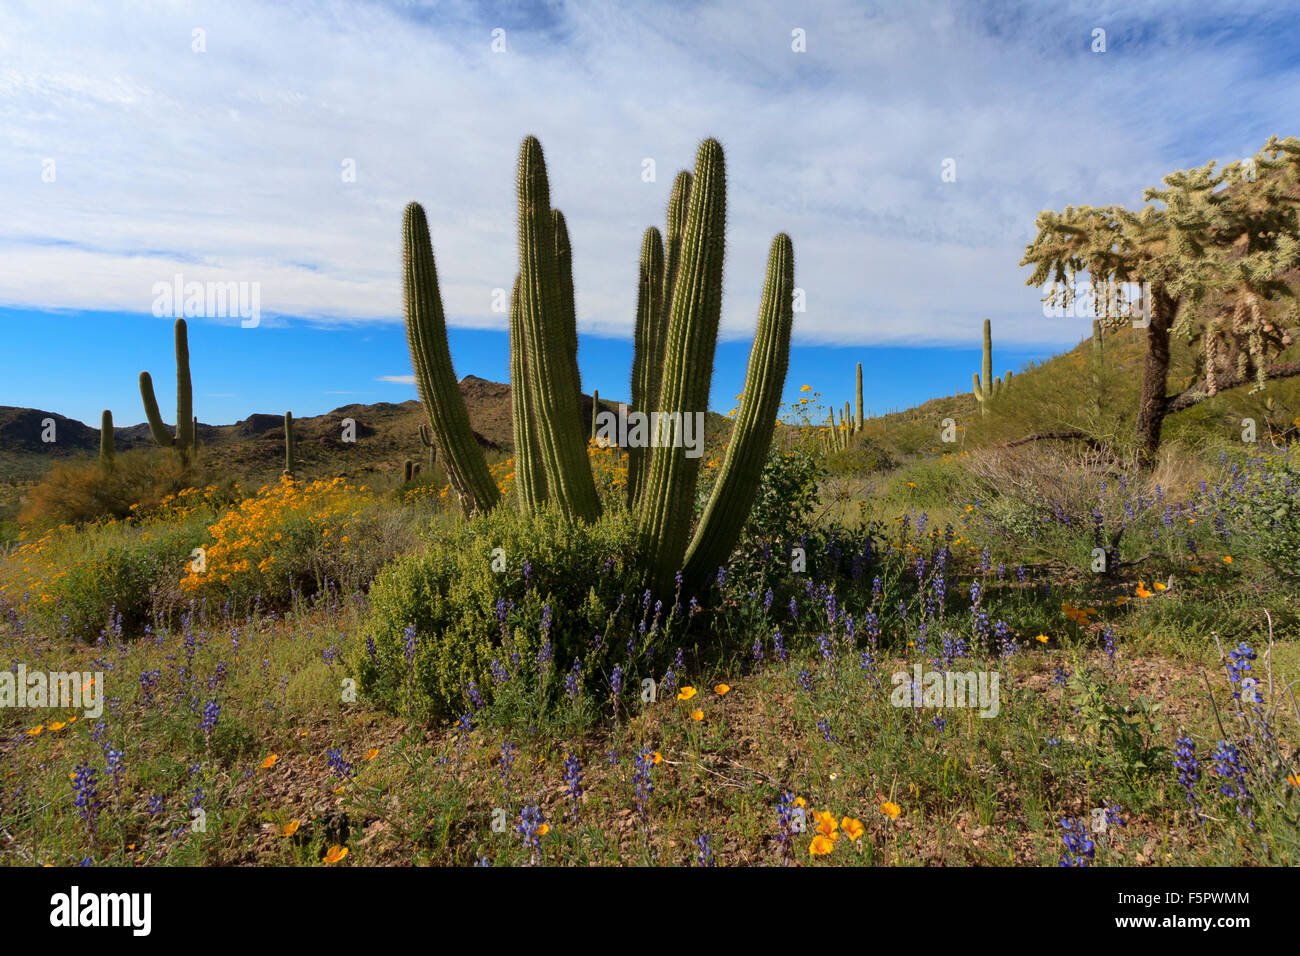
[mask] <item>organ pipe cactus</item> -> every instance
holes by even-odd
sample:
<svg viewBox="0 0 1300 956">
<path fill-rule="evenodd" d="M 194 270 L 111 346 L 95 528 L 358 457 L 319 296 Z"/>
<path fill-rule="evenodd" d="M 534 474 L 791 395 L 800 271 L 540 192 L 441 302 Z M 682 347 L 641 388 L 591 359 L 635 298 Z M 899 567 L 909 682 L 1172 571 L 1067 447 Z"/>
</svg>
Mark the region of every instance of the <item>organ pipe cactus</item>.
<svg viewBox="0 0 1300 956">
<path fill-rule="evenodd" d="M 283 475 L 293 479 L 296 460 L 296 439 L 292 411 L 285 411 L 284 416 L 285 456 L 285 466 Z"/>
<path fill-rule="evenodd" d="M 113 419 L 111 410 L 105 409 L 102 413 L 101 420 L 99 461 L 102 468 L 109 471 L 113 468 L 115 460 L 115 449 L 113 425 Z"/>
<path fill-rule="evenodd" d="M 424 210 L 415 202 L 406 207 L 403 225 L 403 278 L 407 338 L 418 390 L 433 437 L 442 450 L 448 477 L 466 513 L 490 509 L 499 500 L 499 492 L 470 426 L 468 413 L 452 365 L 446 334 L 445 318 L 438 284 L 435 260 Z"/>
<path fill-rule="evenodd" d="M 177 425 L 174 437 L 162 420 L 149 371 L 142 371 L 138 380 L 145 412 L 152 436 L 160 446 L 175 449 L 183 466 L 188 467 L 192 464 L 194 456 L 196 420 L 193 414 L 192 382 L 190 373 L 187 328 L 185 319 L 177 319 L 174 329 L 177 372 Z"/>
<path fill-rule="evenodd" d="M 669 203 L 666 245 L 653 227 L 643 239 L 632 386 L 634 410 L 666 418 L 670 425 L 647 437 L 653 447 L 631 450 L 629 499 L 637 514 L 639 550 L 651 585 L 663 592 L 680 570 L 693 588 L 728 558 L 748 515 L 770 445 L 787 367 L 793 314 L 793 247 L 788 235 L 774 238 L 743 399 L 722 469 L 698 527 L 690 534 L 700 457 L 687 454 L 682 427 L 683 416 L 706 415 L 720 315 L 725 217 L 725 170 L 721 145 L 710 138 L 699 147 L 694 174 L 678 173 Z M 516 483 L 521 509 L 527 511 L 547 500 L 571 520 L 593 521 L 601 511 L 581 426 L 582 408 L 573 307 L 571 250 L 562 214 L 552 209 L 541 144 L 531 136 L 521 146 L 518 169 L 519 271 L 512 296 L 510 328 Z M 423 211 L 415 203 L 407 207 L 404 242 L 408 338 L 422 401 L 454 484 L 481 509 L 496 502 L 495 487 L 474 489 L 475 475 L 488 476 L 483 452 L 474 442 L 451 366 L 435 269 Z M 593 425 L 601 403 L 593 393 Z"/>
</svg>

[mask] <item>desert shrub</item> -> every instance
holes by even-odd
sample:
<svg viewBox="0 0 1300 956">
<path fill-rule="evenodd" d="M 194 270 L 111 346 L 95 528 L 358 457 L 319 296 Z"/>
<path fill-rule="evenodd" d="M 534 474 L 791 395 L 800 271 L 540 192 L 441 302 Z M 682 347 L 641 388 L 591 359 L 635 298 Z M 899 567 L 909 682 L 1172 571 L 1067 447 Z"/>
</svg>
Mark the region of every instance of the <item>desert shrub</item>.
<svg viewBox="0 0 1300 956">
<path fill-rule="evenodd" d="M 179 586 L 185 594 L 237 610 L 288 605 L 296 594 L 310 595 L 328 587 L 364 588 L 385 563 L 416 543 L 413 515 L 384 508 L 381 498 L 340 478 L 303 483 L 284 478 L 219 514 L 198 543 L 204 552 L 189 563 Z"/>
<path fill-rule="evenodd" d="M 206 518 L 199 514 L 185 520 L 139 523 L 113 521 L 79 527 L 67 525 L 48 530 L 37 539 L 26 542 L 0 563 L 0 596 L 61 634 L 84 639 L 94 638 L 102 629 L 133 629 L 164 613 L 175 597 L 175 586 L 193 547 L 202 539 Z"/>
<path fill-rule="evenodd" d="M 634 524 L 625 512 L 610 512 L 593 524 L 570 524 L 549 508 L 525 517 L 508 507 L 499 507 L 457 527 L 422 553 L 398 559 L 378 576 L 371 591 L 371 611 L 357 661 L 363 689 L 391 709 L 420 717 L 453 715 L 465 709 L 470 683 L 487 699 L 501 692 L 505 684 L 531 686 L 544 700 L 564 693 L 565 680 L 608 703 L 613 666 L 622 667 L 630 690 L 633 672 L 664 659 L 669 633 L 690 615 L 669 594 L 661 604 L 640 591 Z"/>
<path fill-rule="evenodd" d="M 1254 556 L 1276 574 L 1286 578 L 1300 577 L 1300 470 L 1290 452 L 1234 457 L 1222 455 L 1223 473 L 1213 487 L 1206 486 L 1203 508 L 1211 513 L 1215 531 L 1223 542 L 1239 553 Z"/>
<path fill-rule="evenodd" d="M 211 484 L 202 468 L 183 469 L 175 455 L 159 450 L 133 450 L 118 455 L 112 468 L 102 469 L 97 461 L 78 463 L 55 463 L 47 474 L 28 491 L 26 504 L 19 514 L 19 523 L 36 531 L 67 524 L 79 524 L 107 519 L 124 519 L 156 509 L 167 499 L 186 489 L 207 485 L 214 489 L 219 488 L 229 497 L 233 483 Z"/>
<path fill-rule="evenodd" d="M 887 451 L 879 444 L 867 436 L 860 435 L 852 439 L 850 447 L 828 452 L 825 459 L 827 471 L 832 475 L 864 475 L 887 471 L 895 467 L 896 463 Z"/>
</svg>

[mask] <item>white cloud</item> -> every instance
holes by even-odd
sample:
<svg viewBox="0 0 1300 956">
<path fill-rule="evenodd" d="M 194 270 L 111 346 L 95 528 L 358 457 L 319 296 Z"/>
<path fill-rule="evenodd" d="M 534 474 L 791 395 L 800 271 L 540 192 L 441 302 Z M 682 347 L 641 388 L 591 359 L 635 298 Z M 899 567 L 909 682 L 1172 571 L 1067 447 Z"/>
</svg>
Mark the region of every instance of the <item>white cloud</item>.
<svg viewBox="0 0 1300 956">
<path fill-rule="evenodd" d="M 773 2 L 684 5 L 651 17 L 642 3 L 567 4 L 484 20 L 466 3 L 140 3 L 128 12 L 35 0 L 0 13 L 0 304 L 148 312 L 152 285 L 182 271 L 187 279 L 259 282 L 262 314 L 339 321 L 396 320 L 400 313 L 399 230 L 403 204 L 421 200 L 428 213 L 450 323 L 502 328 L 505 318 L 491 310 L 493 289 L 510 287 L 516 264 L 514 168 L 519 139 L 534 131 L 548 152 L 553 204 L 565 211 L 573 240 L 580 326 L 584 331 L 627 334 L 633 318 L 637 251 L 644 226 L 660 222 L 674 171 L 690 164 L 699 138 L 716 135 L 727 149 L 729 194 L 724 335 L 746 334 L 753 324 L 768 241 L 779 230 L 795 239 L 797 280 L 810 304 L 795 326 L 805 342 L 974 342 L 982 316 L 993 316 L 1002 344 L 1068 342 L 1085 332 L 1043 319 L 1018 261 L 1038 210 L 1074 202 L 1138 202 L 1142 189 L 1173 168 L 1242 155 L 1272 132 L 1296 134 L 1295 67 L 1260 70 L 1258 41 L 1282 21 L 1265 5 L 1131 4 L 1098 13 L 1093 6 L 894 4 L 875 14 L 852 2 L 793 7 Z M 1095 26 L 1108 30 L 1108 53 L 1088 52 Z M 489 52 L 494 26 L 506 28 L 507 54 Z M 790 30 L 806 30 L 808 53 L 791 53 Z M 939 181 L 943 159 L 956 159 L 957 183 Z M 639 178 L 645 157 L 657 160 L 657 183 Z M 205 29 L 206 53 L 190 50 L 195 27 Z M 341 182 L 342 163 L 355 159 L 357 182 Z M 56 181 L 40 179 L 46 158 L 55 160 Z"/>
<path fill-rule="evenodd" d="M 416 380 L 414 375 L 384 375 L 376 379 L 376 381 L 395 384 L 410 385 L 416 385 Z"/>
</svg>

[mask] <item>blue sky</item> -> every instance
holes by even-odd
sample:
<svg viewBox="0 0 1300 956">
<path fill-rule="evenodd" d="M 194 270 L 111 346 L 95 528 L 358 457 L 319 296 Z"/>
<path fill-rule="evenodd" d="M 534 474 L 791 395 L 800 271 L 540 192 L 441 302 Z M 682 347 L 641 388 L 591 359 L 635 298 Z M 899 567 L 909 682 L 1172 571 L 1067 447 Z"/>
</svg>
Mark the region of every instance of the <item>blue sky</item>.
<svg viewBox="0 0 1300 956">
<path fill-rule="evenodd" d="M 1172 169 L 1253 154 L 1270 134 L 1300 134 L 1300 19 L 1289 5 L 1257 3 L 623 3 L 139 2 L 124 6 L 20 0 L 0 12 L 0 403 L 43 407 L 91 422 L 108 406 L 121 424 L 142 420 L 136 374 L 152 370 L 164 409 L 173 401 L 170 319 L 152 315 L 155 282 L 256 283 L 262 318 L 257 329 L 220 316 L 190 320 L 197 410 L 204 422 L 230 422 L 256 411 L 316 414 L 346 403 L 414 398 L 400 316 L 400 219 L 405 202 L 422 201 L 429 215 L 458 373 L 506 379 L 505 315 L 493 309 L 495 290 L 508 289 L 516 269 L 514 167 L 520 138 L 535 132 L 546 148 L 554 204 L 565 211 L 573 241 L 584 389 L 627 396 L 637 254 L 644 226 L 661 223 L 671 180 L 706 135 L 721 139 L 728 158 L 728 252 L 713 406 L 724 412 L 741 385 L 770 236 L 789 232 L 808 309 L 798 315 L 788 390 L 811 383 L 839 402 L 851 395 L 853 364 L 865 363 L 869 407 L 902 406 L 969 388 L 983 316 L 993 319 L 997 372 L 1070 346 L 1087 332 L 1084 320 L 1046 319 L 1018 261 L 1039 210 L 1074 203 L 1140 203 L 1141 191 Z M 1105 30 L 1106 52 L 1092 52 L 1095 29 Z M 806 53 L 791 50 L 793 30 L 806 36 Z M 945 159 L 955 162 L 956 181 L 942 181 Z M 491 50 L 496 29 L 504 30 L 504 53 Z"/>
</svg>

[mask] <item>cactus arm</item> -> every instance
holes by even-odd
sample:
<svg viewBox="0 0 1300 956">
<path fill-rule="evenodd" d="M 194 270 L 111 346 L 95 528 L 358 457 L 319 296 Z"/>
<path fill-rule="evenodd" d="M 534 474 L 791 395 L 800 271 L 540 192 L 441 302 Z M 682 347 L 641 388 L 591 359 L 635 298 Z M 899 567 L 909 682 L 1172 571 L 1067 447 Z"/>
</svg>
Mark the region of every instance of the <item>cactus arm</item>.
<svg viewBox="0 0 1300 956">
<path fill-rule="evenodd" d="M 662 242 L 658 229 L 652 226 L 645 230 L 640 253 L 632 380 L 632 406 L 636 411 L 647 413 L 654 411 L 655 398 L 662 373 L 662 329 L 664 322 L 662 297 L 664 286 L 665 259 Z M 645 485 L 645 475 L 649 462 L 647 449 L 640 447 L 628 448 L 628 506 L 636 508 Z"/>
<path fill-rule="evenodd" d="M 517 277 L 512 291 L 510 320 L 510 365 L 513 433 L 515 454 L 515 483 L 521 513 L 527 514 L 536 510 L 548 497 L 537 430 L 536 414 L 531 392 L 531 377 L 528 373 L 527 358 L 528 353 L 519 302 L 519 283 Z"/>
<path fill-rule="evenodd" d="M 139 379 L 139 385 L 145 412 L 153 439 L 162 447 L 173 447 L 175 439 L 161 417 L 150 374 L 146 371 L 141 371 Z"/>
<path fill-rule="evenodd" d="M 683 416 L 706 413 L 720 316 L 723 259 L 725 250 L 725 167 L 722 147 L 715 139 L 706 139 L 698 149 L 679 267 L 674 283 L 658 410 Z M 657 445 L 649 450 L 650 466 L 637 527 L 642 554 L 650 564 L 653 590 L 668 594 L 676 571 L 681 570 L 688 539 L 700 458 L 687 457 L 677 435 L 656 435 Z"/>
<path fill-rule="evenodd" d="M 684 579 L 697 583 L 727 561 L 749 516 L 772 440 L 786 377 L 793 320 L 794 265 L 792 241 L 783 233 L 772 239 L 762 299 L 740 407 L 722 468 L 686 554 Z"/>
<path fill-rule="evenodd" d="M 575 378 L 564 324 L 548 184 L 541 144 L 531 135 L 521 145 L 518 171 L 520 276 L 519 295 L 529 388 L 545 472 L 548 495 L 567 517 L 594 522 L 601 510 L 587 453 L 578 400 L 580 384 Z"/>
<path fill-rule="evenodd" d="M 578 408 L 581 412 L 583 401 L 580 383 L 580 374 L 577 355 L 578 343 L 574 284 L 572 274 L 572 249 L 565 218 L 560 210 L 554 208 L 551 212 L 558 286 L 557 291 L 561 314 L 563 318 L 563 332 L 566 343 L 566 354 L 569 364 L 568 372 L 575 384 Z"/>
<path fill-rule="evenodd" d="M 448 477 L 467 512 L 491 509 L 499 500 L 499 491 L 470 427 L 468 414 L 451 361 L 433 251 L 424 210 L 415 202 L 406 207 L 403 225 L 403 277 L 407 339 L 419 393 L 432 434 L 443 452 Z"/>
</svg>

